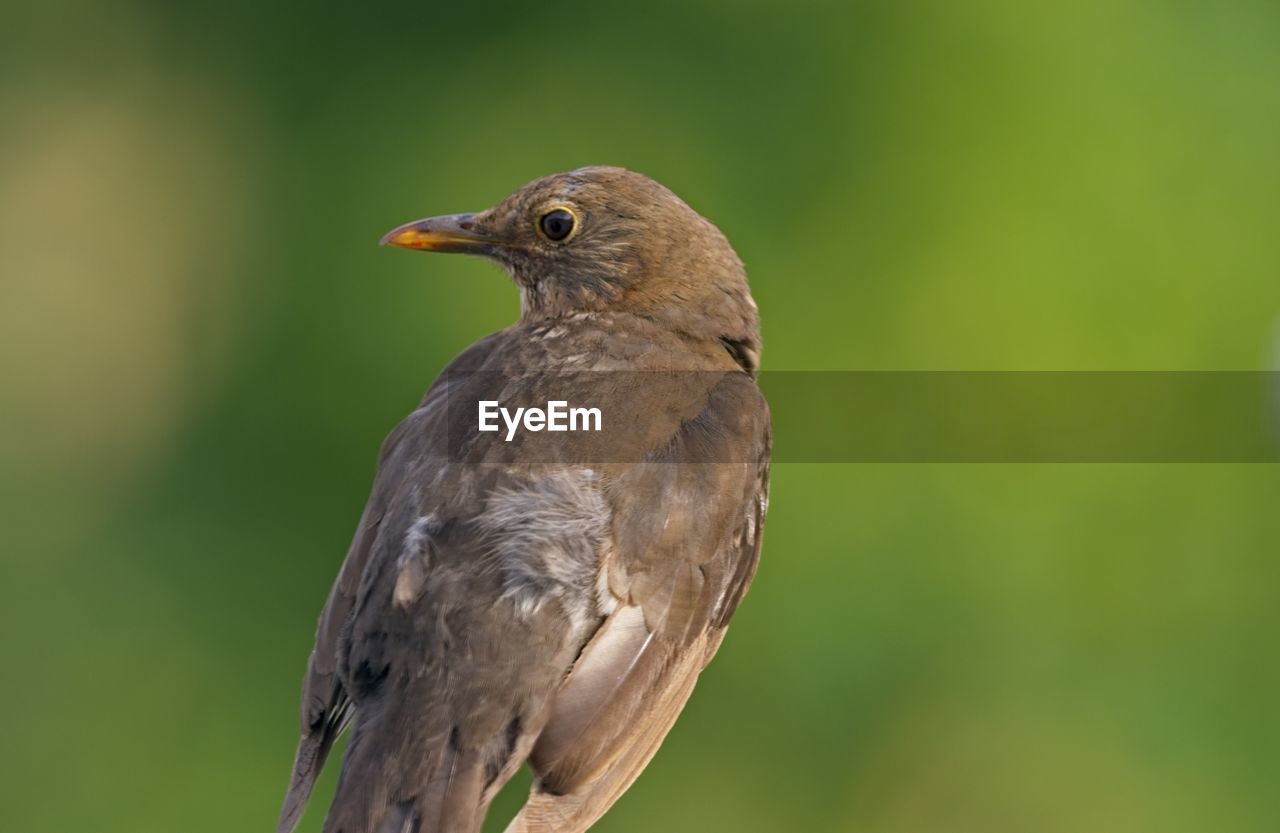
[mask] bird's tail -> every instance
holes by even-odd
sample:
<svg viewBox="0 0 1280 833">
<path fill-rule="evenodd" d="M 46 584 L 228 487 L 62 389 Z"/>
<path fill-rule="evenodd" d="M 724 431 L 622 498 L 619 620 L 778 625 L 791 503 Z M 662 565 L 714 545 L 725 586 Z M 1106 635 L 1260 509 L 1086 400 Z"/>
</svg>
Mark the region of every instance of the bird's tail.
<svg viewBox="0 0 1280 833">
<path fill-rule="evenodd" d="M 426 745 L 416 744 L 402 735 L 394 740 L 383 733 L 360 725 L 359 717 L 344 760 L 335 797 L 323 827 L 324 833 L 479 833 L 487 809 L 485 757 L 478 751 L 459 747 L 453 734 Z"/>
</svg>

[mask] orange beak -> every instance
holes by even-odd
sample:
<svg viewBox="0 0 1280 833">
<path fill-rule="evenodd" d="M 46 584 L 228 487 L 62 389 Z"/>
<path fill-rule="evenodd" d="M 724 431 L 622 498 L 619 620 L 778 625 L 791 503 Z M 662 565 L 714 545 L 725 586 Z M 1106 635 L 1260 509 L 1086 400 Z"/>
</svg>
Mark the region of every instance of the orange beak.
<svg viewBox="0 0 1280 833">
<path fill-rule="evenodd" d="M 387 233 L 381 240 L 380 244 L 421 251 L 455 253 L 487 254 L 502 243 L 477 231 L 475 227 L 473 214 L 459 214 L 427 218 L 400 226 Z"/>
</svg>

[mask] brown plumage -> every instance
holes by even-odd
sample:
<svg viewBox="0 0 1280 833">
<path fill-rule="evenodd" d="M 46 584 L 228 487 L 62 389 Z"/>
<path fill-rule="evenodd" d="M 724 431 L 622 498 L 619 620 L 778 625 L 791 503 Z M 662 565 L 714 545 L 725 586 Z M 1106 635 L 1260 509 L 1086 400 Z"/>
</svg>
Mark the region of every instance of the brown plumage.
<svg viewBox="0 0 1280 833">
<path fill-rule="evenodd" d="M 660 184 L 618 168 L 586 168 L 532 182 L 487 212 L 423 220 L 394 230 L 383 242 L 414 249 L 479 253 L 502 263 L 522 292 L 521 321 L 471 346 L 451 364 L 383 445 L 373 491 L 320 621 L 303 689 L 302 736 L 278 831 L 293 831 L 335 737 L 351 724 L 352 734 L 325 833 L 476 833 L 496 792 L 527 761 L 535 776 L 535 788 L 508 833 L 585 831 L 627 789 L 653 756 L 712 656 L 756 569 L 767 497 L 770 415 L 754 381 L 760 348 L 757 315 L 740 261 L 718 230 Z M 602 407 L 609 429 L 593 435 L 480 433 L 475 428 L 476 401 L 565 401 Z"/>
</svg>

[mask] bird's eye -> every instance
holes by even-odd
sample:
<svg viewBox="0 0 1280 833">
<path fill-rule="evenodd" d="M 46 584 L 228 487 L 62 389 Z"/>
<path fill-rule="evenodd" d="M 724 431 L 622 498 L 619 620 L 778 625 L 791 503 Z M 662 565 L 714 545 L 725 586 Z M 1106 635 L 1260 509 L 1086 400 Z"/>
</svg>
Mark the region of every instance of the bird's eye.
<svg viewBox="0 0 1280 833">
<path fill-rule="evenodd" d="M 542 216 L 539 222 L 540 227 L 544 235 L 550 240 L 559 242 L 564 240 L 573 232 L 576 222 L 575 216 L 568 210 L 562 208 L 551 211 Z"/>
</svg>

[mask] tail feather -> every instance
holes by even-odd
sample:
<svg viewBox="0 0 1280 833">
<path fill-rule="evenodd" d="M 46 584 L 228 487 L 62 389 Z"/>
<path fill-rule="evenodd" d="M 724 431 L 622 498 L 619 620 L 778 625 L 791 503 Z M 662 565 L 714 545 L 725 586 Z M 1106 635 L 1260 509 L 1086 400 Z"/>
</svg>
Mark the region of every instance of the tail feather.
<svg viewBox="0 0 1280 833">
<path fill-rule="evenodd" d="M 378 829 L 378 833 L 418 833 L 421 829 L 421 819 L 417 806 L 410 801 L 400 803 L 391 809 Z"/>
<path fill-rule="evenodd" d="M 484 793 L 485 771 L 483 756 L 474 750 L 462 749 L 447 741 L 440 748 L 430 749 L 411 742 L 390 750 L 380 743 L 381 737 L 377 732 L 362 732 L 359 723 L 348 748 L 336 794 L 323 828 L 324 833 L 479 833 L 487 810 Z"/>
<path fill-rule="evenodd" d="M 480 805 L 483 788 L 483 768 L 478 754 L 450 749 L 428 783 L 424 793 L 422 808 L 426 831 L 469 833 L 480 830 L 487 808 Z"/>
<path fill-rule="evenodd" d="M 277 833 L 292 833 L 303 815 L 316 781 L 335 742 L 350 721 L 352 712 L 349 705 L 336 711 L 329 720 L 305 733 L 299 741 L 290 785 L 287 791 L 278 822 Z"/>
</svg>

